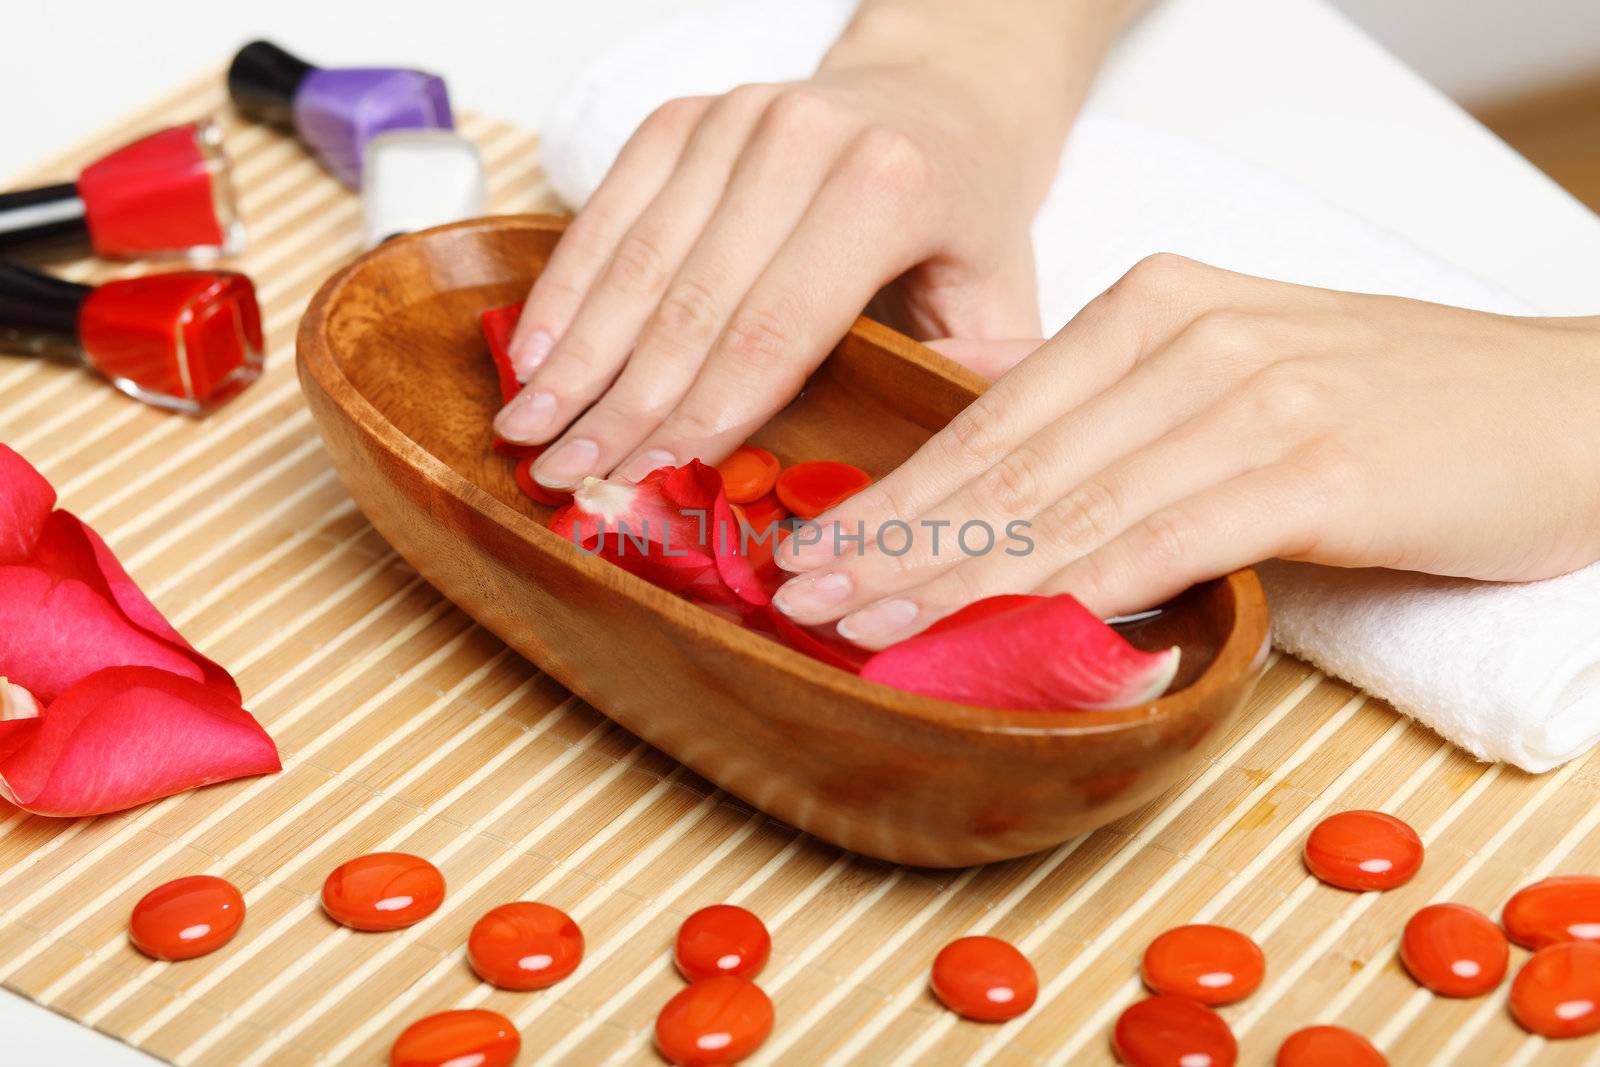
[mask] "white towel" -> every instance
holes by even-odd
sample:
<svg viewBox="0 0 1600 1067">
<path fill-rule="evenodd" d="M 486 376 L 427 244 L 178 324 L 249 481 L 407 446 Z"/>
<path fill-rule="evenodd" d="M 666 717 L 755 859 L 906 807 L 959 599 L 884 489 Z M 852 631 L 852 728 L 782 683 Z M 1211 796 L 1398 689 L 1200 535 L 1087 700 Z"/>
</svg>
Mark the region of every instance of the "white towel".
<svg viewBox="0 0 1600 1067">
<path fill-rule="evenodd" d="M 1540 772 L 1576 757 L 1600 739 L 1600 564 L 1564 578 L 1526 585 L 1497 585 L 1392 572 L 1274 563 L 1261 568 L 1271 599 L 1277 645 L 1387 700 L 1476 756 Z M 1141 257 L 1167 250 L 1237 271 L 1334 288 L 1395 294 L 1493 311 L 1527 313 L 1521 302 L 1278 176 L 1207 145 L 1091 112 L 1081 118 L 1063 153 L 1059 174 L 1034 228 L 1044 323 L 1051 333 Z M 677 96 L 719 93 L 741 83 L 807 77 L 853 11 L 853 0 L 735 0 L 696 10 L 611 52 L 582 75 L 553 113 L 542 143 L 545 166 L 556 191 L 572 205 L 582 205 L 604 175 L 628 135 L 655 106 Z"/>
</svg>

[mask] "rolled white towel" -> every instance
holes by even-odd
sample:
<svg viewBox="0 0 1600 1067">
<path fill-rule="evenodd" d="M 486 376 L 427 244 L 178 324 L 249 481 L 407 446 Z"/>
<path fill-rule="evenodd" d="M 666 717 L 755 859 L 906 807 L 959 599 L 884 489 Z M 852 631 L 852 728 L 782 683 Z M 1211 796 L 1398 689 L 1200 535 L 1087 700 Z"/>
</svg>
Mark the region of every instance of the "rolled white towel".
<svg viewBox="0 0 1600 1067">
<path fill-rule="evenodd" d="M 1264 567 L 1278 645 L 1390 702 L 1473 754 L 1539 773 L 1578 756 L 1600 739 L 1600 565 L 1544 583 L 1502 585 L 1375 570 L 1347 570 L 1275 562 Z M 1202 143 L 1091 112 L 1080 119 L 1063 153 L 1059 174 L 1033 229 L 1046 330 L 1054 331 L 1143 256 L 1164 250 L 1251 274 L 1346 290 L 1386 293 L 1505 313 L 1529 313 L 1522 302 L 1270 172 Z M 543 138 L 543 161 L 555 190 L 572 205 L 581 205 L 601 180 L 627 138 L 651 109 L 676 96 L 720 93 L 740 83 L 790 80 L 808 76 L 849 17 L 855 0 L 739 0 L 705 6 L 615 49 L 580 76 L 554 111 Z"/>
</svg>

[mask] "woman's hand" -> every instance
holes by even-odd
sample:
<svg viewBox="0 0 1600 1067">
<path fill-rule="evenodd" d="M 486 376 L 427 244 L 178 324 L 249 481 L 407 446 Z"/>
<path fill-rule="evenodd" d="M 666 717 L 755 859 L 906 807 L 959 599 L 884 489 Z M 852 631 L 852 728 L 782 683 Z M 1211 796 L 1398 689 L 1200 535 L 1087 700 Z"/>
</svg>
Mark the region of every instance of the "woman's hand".
<svg viewBox="0 0 1600 1067">
<path fill-rule="evenodd" d="M 616 474 L 636 480 L 653 469 L 697 458 L 716 463 L 787 402 L 876 293 L 898 280 L 892 299 L 902 323 L 920 336 L 1025 337 L 1039 333 L 1029 226 L 1054 172 L 1060 144 L 1125 0 L 1066 5 L 1050 0 L 976 6 L 963 0 L 869 0 L 812 80 L 786 85 L 749 85 L 721 97 L 672 100 L 640 126 L 587 206 L 574 220 L 529 296 L 510 353 L 524 389 L 495 420 L 499 436 L 519 443 L 553 443 L 532 470 L 540 484 L 566 489 L 588 475 Z"/>
<path fill-rule="evenodd" d="M 1558 575 L 1600 559 L 1600 319 L 1514 319 L 1408 300 L 1319 290 L 1242 276 L 1168 255 L 1144 260 L 887 477 L 820 518 L 822 539 L 790 537 L 779 564 L 803 573 L 778 591 L 777 606 L 805 624 L 838 619 L 841 634 L 871 648 L 887 645 L 982 596 L 1011 592 L 1071 593 L 1104 616 L 1151 607 L 1194 583 L 1273 556 L 1351 567 L 1379 566 L 1495 580 L 1530 580 Z M 958 529 L 976 520 L 998 534 L 994 551 L 970 556 L 955 543 Z M 872 535 L 890 518 L 909 523 L 915 535 L 901 555 L 902 530 L 876 545 Z M 866 549 L 835 537 L 833 523 L 848 534 L 865 525 Z M 1021 538 L 1007 538 L 1008 522 L 1028 520 Z M 976 552 L 984 543 L 975 527 L 967 541 Z"/>
</svg>

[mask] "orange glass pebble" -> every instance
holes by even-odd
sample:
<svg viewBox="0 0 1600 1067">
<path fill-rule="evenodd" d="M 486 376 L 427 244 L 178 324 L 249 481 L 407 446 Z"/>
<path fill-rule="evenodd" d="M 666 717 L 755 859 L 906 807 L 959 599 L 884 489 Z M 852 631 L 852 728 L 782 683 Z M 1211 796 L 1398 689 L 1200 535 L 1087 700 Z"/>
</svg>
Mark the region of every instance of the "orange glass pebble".
<svg viewBox="0 0 1600 1067">
<path fill-rule="evenodd" d="M 1520 1025 L 1531 1032 L 1547 1038 L 1571 1038 L 1600 1032 L 1600 945 L 1585 940 L 1550 945 L 1540 949 L 1526 962 L 1513 981 L 1510 996 L 1510 1012 Z"/>
<path fill-rule="evenodd" d="M 1401 940 L 1400 957 L 1406 968 L 1421 985 L 1441 995 L 1455 997 L 1480 996 L 1493 990 L 1505 976 L 1509 960 L 1509 946 L 1504 933 L 1486 915 L 1460 904 L 1446 903 L 1428 906 L 1415 913 L 1407 923 Z"/>
<path fill-rule="evenodd" d="M 688 917 L 680 927 L 675 943 L 674 960 L 679 971 L 691 982 L 724 974 L 753 979 L 767 962 L 771 946 L 770 935 L 761 920 L 751 912 L 735 905 L 719 904 L 700 909 Z"/>
<path fill-rule="evenodd" d="M 390 1067 L 509 1067 L 516 1060 L 521 1048 L 520 1035 L 510 1020 L 496 1012 L 479 1009 L 447 1011 L 423 1018 L 407 1027 L 394 1042 L 390 1055 Z"/>
<path fill-rule="evenodd" d="M 1114 1027 L 1112 1039 L 1113 1050 L 1119 1061 L 1129 1067 L 1231 1067 L 1237 1061 L 1237 1043 L 1227 1023 L 1209 1007 L 1182 997 L 1158 995 L 1132 1005 L 1121 1014 Z"/>
<path fill-rule="evenodd" d="M 871 483 L 871 477 L 857 467 L 837 461 L 812 461 L 796 464 L 782 471 L 774 486 L 779 500 L 796 515 L 808 519 L 816 517 Z"/>
<path fill-rule="evenodd" d="M 1280 1047 L 1275 1060 L 1275 1067 L 1387 1067 L 1387 1061 L 1383 1054 L 1364 1037 L 1342 1027 L 1325 1025 L 1305 1028 L 1289 1036 Z"/>
<path fill-rule="evenodd" d="M 544 903 L 518 901 L 494 908 L 479 919 L 470 932 L 467 950 L 471 967 L 486 981 L 503 989 L 528 990 L 544 988 L 570 975 L 582 961 L 585 941 L 579 927 L 565 912 Z"/>
<path fill-rule="evenodd" d="M 519 459 L 514 468 L 514 479 L 520 491 L 536 502 L 547 506 L 558 507 L 571 503 L 573 497 L 570 492 L 546 488 L 533 479 L 532 467 L 539 457 L 542 447 L 532 454 Z"/>
<path fill-rule="evenodd" d="M 1224 1005 L 1240 1000 L 1258 987 L 1265 976 L 1265 959 L 1261 949 L 1247 936 L 1229 928 L 1203 924 L 1192 924 L 1166 931 L 1151 942 L 1144 953 L 1141 970 L 1144 982 L 1153 992 L 1182 996 L 1209 1005 Z"/>
<path fill-rule="evenodd" d="M 245 905 L 240 892 L 226 880 L 208 875 L 196 875 L 173 880 L 156 887 L 142 897 L 134 907 L 130 922 L 130 937 L 136 947 L 148 956 L 163 960 L 183 960 L 200 956 L 220 948 L 235 936 L 244 919 Z"/>
<path fill-rule="evenodd" d="M 722 477 L 726 499 L 732 503 L 742 504 L 752 502 L 771 491 L 780 473 L 781 465 L 772 453 L 764 449 L 747 445 L 739 448 L 716 466 Z"/>
<path fill-rule="evenodd" d="M 658 1048 L 669 1061 L 682 1067 L 706 1067 L 734 1063 L 752 1054 L 770 1034 L 774 1020 L 772 1003 L 765 993 L 748 979 L 726 975 L 696 981 L 669 1000 L 656 1018 L 655 1035 Z"/>
<path fill-rule="evenodd" d="M 1505 906 L 1502 917 L 1504 927 L 1511 940 L 1527 948 L 1536 950 L 1552 944 L 1573 940 L 1600 941 L 1600 876 L 1553 876 L 1519 890 Z"/>
<path fill-rule="evenodd" d="M 958 939 L 945 946 L 935 958 L 932 968 L 932 987 L 939 1000 L 959 1015 L 979 1021 L 1003 1021 L 1024 1013 L 1035 1003 L 1038 989 L 1036 972 L 1025 956 L 1009 943 L 992 937 L 975 936 Z"/>
<path fill-rule="evenodd" d="M 323 908 L 331 918 L 345 926 L 364 931 L 387 931 L 409 926 L 428 916 L 438 908 L 445 894 L 445 882 L 439 870 L 425 859 L 405 853 L 383 852 L 360 856 L 339 866 L 326 878 L 322 891 Z"/>
<path fill-rule="evenodd" d="M 1417 872 L 1423 861 L 1424 849 L 1419 837 L 1406 823 L 1388 814 L 1375 811 L 1355 810 L 1338 813 L 1323 820 L 1309 833 L 1304 852 L 1305 862 L 1312 874 L 1327 884 L 1355 891 L 1388 890 L 1405 883 Z"/>
</svg>

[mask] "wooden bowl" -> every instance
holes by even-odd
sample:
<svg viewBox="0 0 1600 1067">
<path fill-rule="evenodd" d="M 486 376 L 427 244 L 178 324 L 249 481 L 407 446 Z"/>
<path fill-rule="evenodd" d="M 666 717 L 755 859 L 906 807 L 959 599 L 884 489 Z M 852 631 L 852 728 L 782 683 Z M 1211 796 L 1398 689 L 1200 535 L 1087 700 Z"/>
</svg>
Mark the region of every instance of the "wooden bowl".
<svg viewBox="0 0 1600 1067">
<path fill-rule="evenodd" d="M 565 686 L 629 730 L 755 806 L 831 843 L 891 861 L 944 868 L 1032 853 L 1109 822 L 1155 798 L 1201 757 L 1204 743 L 1237 712 L 1260 675 L 1269 643 L 1263 590 L 1250 570 L 1198 586 L 1127 635 L 1144 648 L 1183 646 L 1182 669 L 1172 692 L 1153 704 L 1118 711 L 1039 713 L 965 707 L 895 691 L 831 668 L 692 605 L 576 548 L 544 527 L 548 512 L 517 491 L 512 462 L 489 451 L 498 388 L 476 319 L 483 308 L 520 301 L 563 230 L 564 219 L 528 216 L 474 220 L 390 240 L 331 278 L 314 297 L 297 335 L 300 379 L 326 445 L 347 488 L 378 530 L 442 593 Z M 982 379 L 873 321 L 861 320 L 817 372 L 803 393 L 753 439 L 785 460 L 844 459 L 877 476 L 889 471 L 984 388 Z"/>
</svg>

